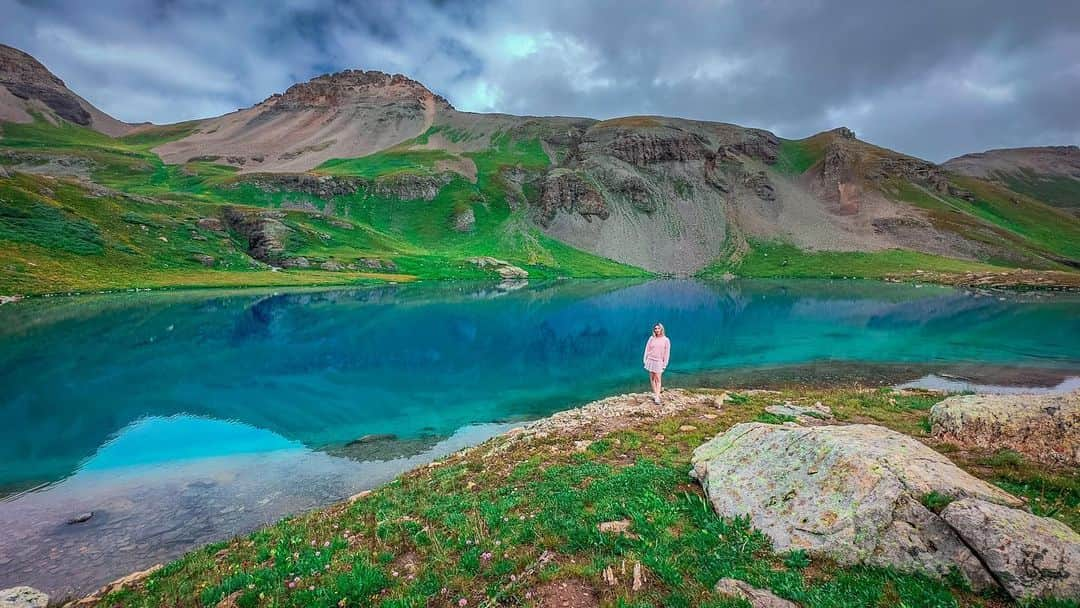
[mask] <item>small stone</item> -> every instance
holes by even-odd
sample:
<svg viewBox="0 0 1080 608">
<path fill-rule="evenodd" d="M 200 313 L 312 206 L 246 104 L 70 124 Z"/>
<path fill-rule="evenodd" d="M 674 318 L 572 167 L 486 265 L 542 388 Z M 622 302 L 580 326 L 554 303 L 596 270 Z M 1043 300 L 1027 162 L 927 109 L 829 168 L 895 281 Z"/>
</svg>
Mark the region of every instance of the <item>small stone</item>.
<svg viewBox="0 0 1080 608">
<path fill-rule="evenodd" d="M 697 430 L 697 427 L 692 425 L 683 425 L 679 427 L 679 431 L 682 432 L 689 432 Z"/>
<path fill-rule="evenodd" d="M 66 523 L 69 525 L 73 525 L 85 522 L 93 517 L 93 511 L 80 514 L 67 520 Z"/>
<path fill-rule="evenodd" d="M 630 529 L 631 523 L 629 520 L 624 519 L 622 520 L 609 521 L 598 524 L 598 530 L 602 532 L 620 534 L 626 533 Z"/>
<path fill-rule="evenodd" d="M 767 590 L 755 588 L 740 580 L 729 578 L 725 578 L 718 581 L 713 590 L 720 594 L 745 600 L 750 603 L 752 608 L 798 608 L 797 604 L 779 597 Z"/>
<path fill-rule="evenodd" d="M 11 588 L 0 590 L 0 608 L 46 608 L 49 602 L 49 596 L 42 592 L 28 586 L 20 586 Z"/>
</svg>

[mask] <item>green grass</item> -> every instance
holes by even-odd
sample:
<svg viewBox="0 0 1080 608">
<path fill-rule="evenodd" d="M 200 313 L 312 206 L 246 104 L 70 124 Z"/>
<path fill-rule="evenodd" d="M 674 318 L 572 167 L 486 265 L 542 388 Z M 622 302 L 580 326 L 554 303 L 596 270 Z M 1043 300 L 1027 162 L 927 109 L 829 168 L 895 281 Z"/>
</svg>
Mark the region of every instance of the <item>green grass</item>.
<svg viewBox="0 0 1080 608">
<path fill-rule="evenodd" d="M 454 159 L 451 155 L 441 150 L 389 150 L 358 158 L 340 159 L 331 159 L 318 166 L 316 172 L 337 175 L 350 175 L 368 178 L 382 177 L 402 173 L 411 173 L 430 174 L 436 172 L 435 165 L 438 161 Z"/>
<path fill-rule="evenodd" d="M 504 133 L 494 136 L 489 150 L 464 155 L 478 167 L 476 183 L 457 176 L 431 201 L 398 201 L 363 191 L 326 200 L 301 192 L 266 192 L 237 174 L 237 169 L 206 160 L 168 166 L 149 149 L 191 132 L 192 123 L 155 127 L 117 139 L 75 125 L 54 126 L 40 119 L 30 124 L 3 124 L 0 134 L 0 162 L 14 163 L 24 154 L 84 158 L 94 181 L 117 191 L 100 197 L 71 182 L 26 175 L 0 179 L 0 252 L 5 255 L 0 271 L 0 293 L 30 294 L 156 286 L 305 284 L 347 283 L 371 279 L 364 273 L 288 272 L 260 278 L 265 269 L 245 256 L 246 242 L 234 235 L 222 235 L 198 229 L 194 222 L 201 217 L 220 217 L 222 204 L 270 208 L 303 204 L 316 213 L 289 211 L 283 221 L 289 230 L 284 257 L 306 257 L 316 265 L 332 260 L 344 266 L 366 257 L 395 262 L 400 271 L 386 279 L 405 280 L 411 276 L 439 279 L 491 279 L 498 275 L 465 262 L 472 256 L 492 256 L 526 268 L 532 278 L 648 276 L 643 270 L 585 253 L 543 235 L 524 218 L 523 211 L 512 212 L 506 199 L 508 184 L 500 175 L 508 166 L 538 172 L 550 163 L 537 139 L 514 139 Z M 444 151 L 410 150 L 403 145 L 368 157 L 327 161 L 324 172 L 374 179 L 408 173 L 433 173 L 438 160 L 454 158 Z M 452 230 L 454 215 L 470 207 L 477 218 L 473 232 L 463 234 Z M 208 254 L 217 260 L 213 269 L 205 269 L 194 257 Z M 461 133 L 445 132 L 446 137 L 464 137 Z"/>
<path fill-rule="evenodd" d="M 777 161 L 774 166 L 775 170 L 786 175 L 799 175 L 803 173 L 821 159 L 822 153 L 819 146 L 814 146 L 809 140 L 795 140 L 781 139 Z"/>
<path fill-rule="evenodd" d="M 690 454 L 696 445 L 736 423 L 754 418 L 778 398 L 807 403 L 822 399 L 842 418 L 858 421 L 867 418 L 899 430 L 918 428 L 913 423 L 940 395 L 873 390 L 799 388 L 776 394 L 743 395 L 742 404 L 680 412 L 661 419 L 627 418 L 621 428 L 578 452 L 572 442 L 592 435 L 592 430 L 513 443 L 499 437 L 476 449 L 403 476 L 362 499 L 286 519 L 241 538 L 196 550 L 150 577 L 143 586 L 111 594 L 101 606 L 210 606 L 228 598 L 237 606 L 396 606 L 493 605 L 534 605 L 536 589 L 547 583 L 576 581 L 596 590 L 602 606 L 736 606 L 710 591 L 717 579 L 732 576 L 806 606 L 1009 606 L 1003 595 L 975 596 L 959 576 L 940 581 L 887 568 L 845 567 L 800 551 L 775 553 L 768 539 L 742 518 L 718 518 L 698 487 L 687 480 Z M 631 522 L 628 535 L 599 532 L 599 523 L 618 520 Z M 645 573 L 646 585 L 636 592 L 630 585 L 634 563 Z M 974 468 L 976 475 L 994 477 L 998 470 Z M 608 568 L 619 581 L 612 586 L 603 581 Z M 923 497 L 936 508 L 944 506 L 938 497 Z M 1027 473 L 1012 472 L 1019 479 L 1034 483 Z M 690 422 L 696 430 L 679 431 Z"/>
<path fill-rule="evenodd" d="M 1018 173 L 1010 173 L 998 176 L 1009 189 L 1050 205 L 1065 209 L 1080 210 L 1080 180 L 1075 178 L 1062 176 L 1042 175 L 1024 170 Z"/>
<path fill-rule="evenodd" d="M 856 278 L 881 279 L 900 274 L 909 274 L 915 271 L 953 273 L 999 271 L 1003 268 L 981 263 L 965 261 L 907 250 L 897 249 L 869 252 L 805 251 L 787 243 L 752 241 L 749 252 L 740 260 L 719 260 L 702 271 L 699 276 L 716 277 L 729 273 L 746 277 L 775 278 Z"/>
</svg>

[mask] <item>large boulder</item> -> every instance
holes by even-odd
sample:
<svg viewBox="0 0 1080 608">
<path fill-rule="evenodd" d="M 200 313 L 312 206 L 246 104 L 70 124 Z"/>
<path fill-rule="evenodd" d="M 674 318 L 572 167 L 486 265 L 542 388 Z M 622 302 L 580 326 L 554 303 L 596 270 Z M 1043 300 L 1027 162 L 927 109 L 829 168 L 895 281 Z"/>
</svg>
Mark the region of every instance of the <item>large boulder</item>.
<svg viewBox="0 0 1080 608">
<path fill-rule="evenodd" d="M 46 608 L 49 602 L 49 596 L 33 588 L 26 586 L 20 586 L 11 588 L 0 590 L 0 608 Z"/>
<path fill-rule="evenodd" d="M 1059 521 L 976 499 L 963 499 L 951 503 L 941 512 L 941 516 L 981 558 L 983 562 L 1009 594 L 1018 600 L 1045 597 L 1080 599 L 1080 535 Z"/>
<path fill-rule="evenodd" d="M 1040 462 L 1055 464 L 1080 465 L 1080 390 L 1067 394 L 1029 395 L 971 395 L 950 397 L 933 406 L 930 412 L 933 437 L 965 445 L 989 449 L 1010 448 Z"/>
<path fill-rule="evenodd" d="M 692 460 L 692 475 L 701 482 L 716 512 L 723 517 L 748 516 L 754 526 L 770 536 L 777 551 L 800 549 L 847 564 L 865 563 L 922 572 L 942 577 L 957 567 L 977 589 L 994 587 L 994 580 L 973 553 L 943 519 L 922 504 L 923 498 L 932 493 L 953 498 L 973 498 L 1010 506 L 1020 506 L 1022 501 L 964 472 L 940 454 L 912 438 L 879 426 L 863 425 L 800 427 L 744 422 L 695 449 Z"/>
</svg>

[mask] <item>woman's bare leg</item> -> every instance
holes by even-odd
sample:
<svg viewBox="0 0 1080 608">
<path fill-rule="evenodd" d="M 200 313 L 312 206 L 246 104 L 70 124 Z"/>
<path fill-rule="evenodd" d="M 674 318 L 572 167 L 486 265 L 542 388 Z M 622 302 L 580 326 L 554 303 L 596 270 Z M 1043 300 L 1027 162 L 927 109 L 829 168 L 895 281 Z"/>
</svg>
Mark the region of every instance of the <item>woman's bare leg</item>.
<svg viewBox="0 0 1080 608">
<path fill-rule="evenodd" d="M 657 398 L 659 397 L 660 389 L 660 375 L 654 372 L 650 372 L 650 382 L 654 397 Z"/>
<path fill-rule="evenodd" d="M 662 390 L 662 372 L 656 374 L 656 380 L 655 393 L 658 399 Z"/>
</svg>

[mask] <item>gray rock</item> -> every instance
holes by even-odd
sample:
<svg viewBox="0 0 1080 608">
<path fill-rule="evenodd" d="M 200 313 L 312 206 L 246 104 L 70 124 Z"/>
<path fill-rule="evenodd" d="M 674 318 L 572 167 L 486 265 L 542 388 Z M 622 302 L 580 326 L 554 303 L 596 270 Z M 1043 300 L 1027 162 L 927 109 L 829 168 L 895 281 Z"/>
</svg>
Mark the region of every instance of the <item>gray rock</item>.
<svg viewBox="0 0 1080 608">
<path fill-rule="evenodd" d="M 216 218 L 200 218 L 196 223 L 199 228 L 219 232 L 224 232 L 225 227 L 221 220 Z"/>
<path fill-rule="evenodd" d="M 1080 600 L 1080 535 L 1060 521 L 1033 515 L 1027 512 L 976 499 L 963 499 L 952 502 L 942 511 L 941 516 L 979 556 L 982 561 L 1011 596 L 1018 600 L 1042 597 Z"/>
<path fill-rule="evenodd" d="M 74 517 L 67 520 L 66 523 L 69 525 L 73 525 L 85 522 L 89 520 L 93 517 L 94 513 L 92 512 L 88 512 L 82 513 Z"/>
<path fill-rule="evenodd" d="M 468 262 L 473 264 L 482 269 L 489 268 L 493 270 L 503 279 L 524 279 L 528 277 L 528 272 L 522 268 L 512 265 L 507 262 L 493 258 L 489 256 L 480 256 L 467 259 Z"/>
<path fill-rule="evenodd" d="M 714 591 L 720 594 L 735 598 L 743 599 L 749 602 L 752 608 L 798 608 L 797 604 L 779 597 L 767 590 L 755 588 L 743 581 L 731 578 L 725 578 L 719 580 L 714 587 Z"/>
<path fill-rule="evenodd" d="M 950 397 L 932 407 L 930 414 L 933 436 L 939 439 L 986 449 L 1011 448 L 1036 461 L 1053 464 L 1080 465 L 1080 390 L 1069 394 L 1027 395 L 971 395 Z"/>
<path fill-rule="evenodd" d="M 472 207 L 467 207 L 454 215 L 454 230 L 458 232 L 471 232 L 475 225 L 475 215 Z"/>
<path fill-rule="evenodd" d="M 328 260 L 320 264 L 320 268 L 327 271 L 341 271 L 345 269 L 345 267 L 339 263 L 333 260 Z"/>
<path fill-rule="evenodd" d="M 818 402 L 809 407 L 797 405 L 790 402 L 786 402 L 782 404 L 766 406 L 765 411 L 774 415 L 794 417 L 801 424 L 810 426 L 827 424 L 834 418 L 830 408 Z"/>
<path fill-rule="evenodd" d="M 206 267 L 210 267 L 214 266 L 215 262 L 215 258 L 209 255 L 203 254 L 193 254 L 192 259 L 199 262 Z"/>
<path fill-rule="evenodd" d="M 33 588 L 26 586 L 19 586 L 11 588 L 0 590 L 0 608 L 45 608 L 48 604 L 49 600 L 49 596 Z"/>
<path fill-rule="evenodd" d="M 754 526 L 770 536 L 777 551 L 800 549 L 847 564 L 866 563 L 944 576 L 957 566 L 976 588 L 992 587 L 994 582 L 968 547 L 944 521 L 921 504 L 920 499 L 931 491 L 954 498 L 972 497 L 1017 507 L 1021 501 L 961 470 L 946 458 L 912 438 L 879 426 L 863 425 L 805 427 L 746 423 L 737 425 L 694 450 L 692 475 L 702 484 L 717 513 L 724 517 L 749 516 Z"/>
<path fill-rule="evenodd" d="M 430 201 L 435 199 L 442 187 L 450 183 L 454 177 L 453 173 L 446 172 L 433 175 L 428 175 L 409 173 L 396 174 L 380 178 L 374 182 L 372 190 L 377 196 L 401 200 L 419 200 Z"/>
</svg>

